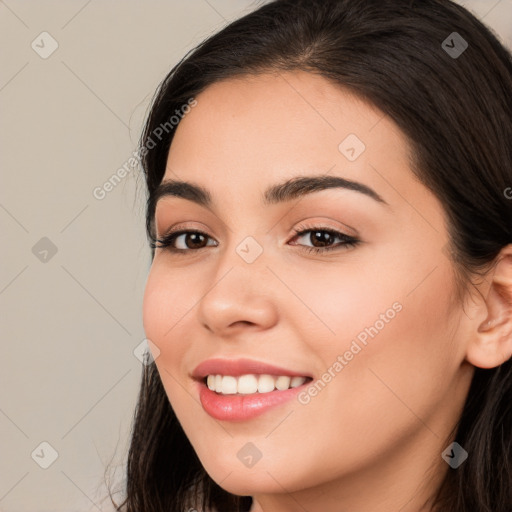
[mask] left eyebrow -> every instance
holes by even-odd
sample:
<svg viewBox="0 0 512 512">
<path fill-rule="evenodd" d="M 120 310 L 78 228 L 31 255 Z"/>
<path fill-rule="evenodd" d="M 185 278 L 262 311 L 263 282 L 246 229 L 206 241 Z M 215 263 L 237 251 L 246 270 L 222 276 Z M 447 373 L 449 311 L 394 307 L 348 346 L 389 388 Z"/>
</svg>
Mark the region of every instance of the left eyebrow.
<svg viewBox="0 0 512 512">
<path fill-rule="evenodd" d="M 364 194 L 378 202 L 388 204 L 380 195 L 371 188 L 359 182 L 336 176 L 324 176 L 301 176 L 290 179 L 282 183 L 271 186 L 264 192 L 264 204 L 269 205 L 291 200 L 314 192 L 332 188 L 342 188 L 358 192 Z"/>
<path fill-rule="evenodd" d="M 371 188 L 359 182 L 335 176 L 325 176 L 298 176 L 281 183 L 273 185 L 266 189 L 263 195 L 263 205 L 271 205 L 292 200 L 299 197 L 319 191 L 332 188 L 342 188 L 363 194 L 385 205 L 389 205 L 378 193 Z M 211 210 L 213 204 L 212 195 L 207 189 L 199 185 L 183 181 L 169 179 L 162 182 L 155 190 L 151 203 L 156 206 L 159 200 L 167 196 L 171 196 L 183 198 L 205 207 Z"/>
</svg>

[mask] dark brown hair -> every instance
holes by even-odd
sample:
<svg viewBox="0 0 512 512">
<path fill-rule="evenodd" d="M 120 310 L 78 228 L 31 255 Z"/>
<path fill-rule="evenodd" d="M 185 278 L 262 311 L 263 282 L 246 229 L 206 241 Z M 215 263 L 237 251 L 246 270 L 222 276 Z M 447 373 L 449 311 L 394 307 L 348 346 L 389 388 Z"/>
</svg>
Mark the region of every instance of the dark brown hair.
<svg viewBox="0 0 512 512">
<path fill-rule="evenodd" d="M 464 291 L 472 284 L 471 278 L 489 269 L 501 249 L 512 241 L 512 202 L 504 192 L 512 183 L 512 57 L 489 29 L 462 7 L 448 0 L 276 0 L 233 22 L 197 46 L 174 67 L 158 87 L 140 142 L 142 164 L 148 192 L 147 233 L 153 240 L 154 192 L 164 176 L 167 157 L 175 130 L 170 130 L 158 141 L 154 137 L 155 129 L 169 121 L 170 116 L 211 84 L 228 78 L 261 73 L 301 70 L 321 75 L 379 108 L 399 126 L 409 142 L 413 155 L 412 172 L 441 201 L 449 221 L 450 253 Z M 117 509 L 129 512 L 186 512 L 188 507 L 221 512 L 248 511 L 252 498 L 231 495 L 216 484 L 205 471 L 181 427 L 168 400 L 155 365 L 144 366 L 127 465 L 126 499 Z M 469 452 L 469 459 L 456 470 L 450 469 L 438 493 L 436 510 L 455 512 L 512 512 L 512 368 L 510 360 L 495 369 L 476 369 L 459 425 L 453 433 L 455 440 Z M 445 41 L 454 48 L 453 36 L 468 44 L 460 55 L 448 52 Z M 153 138 L 157 145 L 148 151 L 148 140 Z"/>
</svg>

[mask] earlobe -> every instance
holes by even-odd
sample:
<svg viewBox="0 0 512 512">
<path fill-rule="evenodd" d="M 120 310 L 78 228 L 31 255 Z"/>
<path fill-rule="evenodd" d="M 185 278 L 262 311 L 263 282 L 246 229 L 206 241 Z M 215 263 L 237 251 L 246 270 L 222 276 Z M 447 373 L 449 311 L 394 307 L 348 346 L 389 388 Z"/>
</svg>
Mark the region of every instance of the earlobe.
<svg viewBox="0 0 512 512">
<path fill-rule="evenodd" d="M 466 359 L 476 367 L 489 369 L 499 366 L 512 357 L 512 243 L 503 248 L 496 259 L 496 263 L 489 272 L 486 278 L 487 290 L 485 298 L 481 303 L 481 307 L 486 309 L 486 319 L 477 325 L 468 344 Z"/>
</svg>

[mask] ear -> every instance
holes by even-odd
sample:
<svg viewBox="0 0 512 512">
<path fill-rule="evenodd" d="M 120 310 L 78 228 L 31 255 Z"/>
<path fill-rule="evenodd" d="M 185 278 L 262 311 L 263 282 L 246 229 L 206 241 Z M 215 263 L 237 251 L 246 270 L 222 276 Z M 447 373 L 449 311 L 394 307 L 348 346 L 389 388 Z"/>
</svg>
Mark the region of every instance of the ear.
<svg viewBox="0 0 512 512">
<path fill-rule="evenodd" d="M 471 329 L 471 336 L 467 345 L 466 360 L 476 367 L 488 369 L 496 367 L 507 361 L 512 355 L 512 243 L 502 249 L 496 259 L 495 264 L 488 273 L 479 289 L 483 296 L 478 302 L 478 313 L 475 318 L 480 318 Z"/>
</svg>

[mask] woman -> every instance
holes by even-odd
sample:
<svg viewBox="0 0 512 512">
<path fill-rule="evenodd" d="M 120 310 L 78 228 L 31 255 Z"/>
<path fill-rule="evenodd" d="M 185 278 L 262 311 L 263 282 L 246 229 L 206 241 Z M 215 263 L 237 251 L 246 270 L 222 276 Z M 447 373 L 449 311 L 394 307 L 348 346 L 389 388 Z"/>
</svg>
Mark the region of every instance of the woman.
<svg viewBox="0 0 512 512">
<path fill-rule="evenodd" d="M 512 510 L 512 199 L 512 57 L 485 26 L 463 8 L 448 0 L 276 0 L 237 20 L 202 43 L 170 71 L 157 92 L 139 146 L 148 189 L 147 228 L 154 254 L 145 292 L 143 321 L 156 363 L 144 367 L 127 468 L 126 500 L 118 509 L 130 512 L 202 510 L 268 512 L 300 511 L 505 512 Z"/>
</svg>

